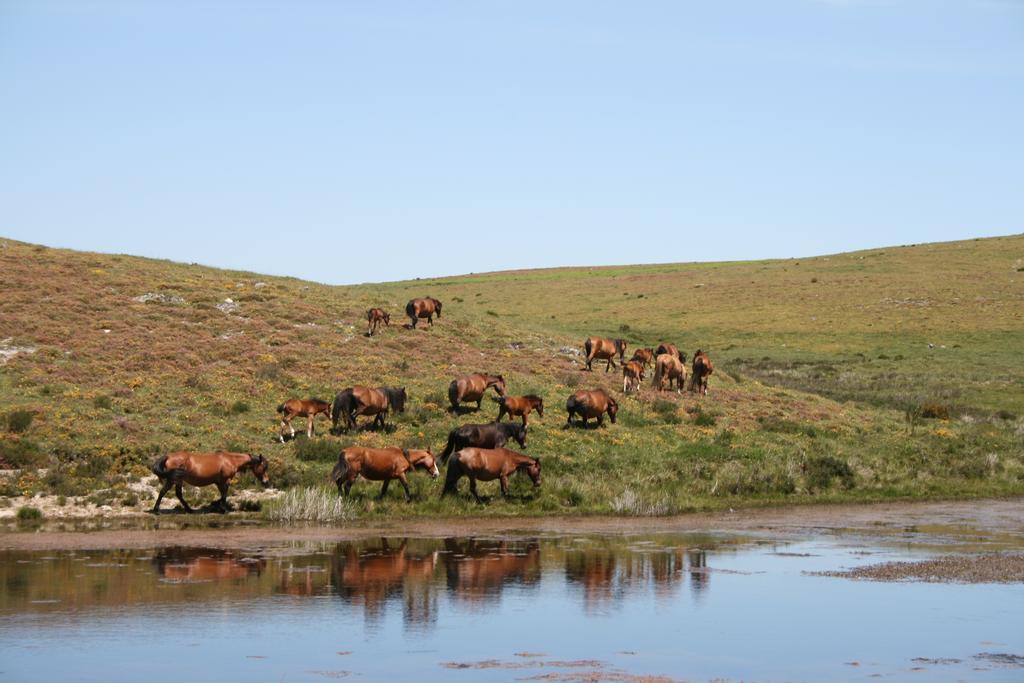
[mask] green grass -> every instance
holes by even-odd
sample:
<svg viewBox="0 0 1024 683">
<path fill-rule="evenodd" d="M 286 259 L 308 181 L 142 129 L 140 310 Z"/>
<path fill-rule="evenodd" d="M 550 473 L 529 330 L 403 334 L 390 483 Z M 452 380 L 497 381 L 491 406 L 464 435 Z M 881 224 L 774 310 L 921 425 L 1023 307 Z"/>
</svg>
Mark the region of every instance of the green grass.
<svg viewBox="0 0 1024 683">
<path fill-rule="evenodd" d="M 539 490 L 516 478 L 509 501 L 497 497 L 497 483 L 480 484 L 490 503 L 478 506 L 467 494 L 441 500 L 441 483 L 418 473 L 411 478 L 415 501 L 407 505 L 397 484 L 378 502 L 379 483 L 357 482 L 347 509 L 353 515 L 428 515 L 665 514 L 738 505 L 1014 495 L 1024 492 L 1024 391 L 1024 314 L 1018 270 L 1024 238 L 1009 237 L 867 251 L 812 259 L 524 271 L 344 287 L 132 257 L 74 252 L 0 240 L 0 312 L 13 346 L 31 348 L 0 367 L 0 461 L 23 470 L 17 477 L 0 478 L 0 497 L 39 492 L 78 497 L 102 490 L 123 498 L 126 484 L 149 474 L 148 462 L 167 450 L 245 450 L 268 456 L 275 485 L 297 491 L 323 487 L 340 449 L 351 444 L 443 447 L 448 430 L 464 422 L 493 420 L 498 407 L 489 394 L 479 414 L 448 414 L 446 388 L 451 378 L 474 371 L 502 372 L 512 394 L 538 393 L 545 398 L 546 417 L 532 416 L 527 452 L 542 458 L 544 483 Z M 708 350 L 716 365 L 708 397 L 651 391 L 649 378 L 639 396 L 621 396 L 621 373 L 583 372 L 577 350 L 588 333 L 625 338 L 631 349 L 671 340 L 690 356 L 697 347 Z M 356 384 L 407 386 L 411 403 L 388 431 L 331 435 L 320 417 L 313 440 L 304 438 L 305 422 L 295 420 L 299 439 L 279 444 L 276 405 L 288 397 L 332 398 L 339 389 Z M 619 423 L 598 430 L 564 429 L 564 400 L 575 388 L 604 387 L 620 399 Z M 445 302 L 443 316 L 431 329 L 410 331 L 400 326 L 406 300 L 430 294 Z M 384 306 L 398 323 L 367 339 L 363 314 L 371 306 Z M 239 304 L 234 312 L 216 308 L 227 297 Z M 248 474 L 237 485 L 256 486 Z"/>
</svg>

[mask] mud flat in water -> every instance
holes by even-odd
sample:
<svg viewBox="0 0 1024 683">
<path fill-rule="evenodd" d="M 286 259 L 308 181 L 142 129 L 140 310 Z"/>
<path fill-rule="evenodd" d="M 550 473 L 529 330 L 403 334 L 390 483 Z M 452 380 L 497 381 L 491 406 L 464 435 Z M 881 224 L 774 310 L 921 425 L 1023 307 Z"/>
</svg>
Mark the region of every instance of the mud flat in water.
<svg viewBox="0 0 1024 683">
<path fill-rule="evenodd" d="M 888 562 L 839 571 L 816 572 L 811 575 L 839 577 L 852 579 L 895 582 L 904 581 L 915 581 L 933 583 L 1024 583 L 1024 555 L 986 553 L 974 555 L 954 555 L 914 562 Z"/>
<path fill-rule="evenodd" d="M 229 516 L 168 516 L 114 522 L 108 521 L 94 529 L 85 531 L 56 530 L 47 526 L 0 531 L 0 549 L 32 550 L 138 548 L 186 545 L 202 545 L 229 548 L 261 543 L 302 541 L 325 542 L 398 535 L 436 538 L 472 534 L 528 533 L 539 534 L 619 534 L 728 531 L 771 534 L 775 538 L 844 534 L 922 541 L 931 537 L 937 543 L 956 543 L 972 553 L 1024 547 L 1024 498 L 995 500 L 806 506 L 740 510 L 733 512 L 694 514 L 660 518 L 613 517 L 568 517 L 488 519 L 432 519 L 364 520 L 344 526 L 275 526 Z M 195 528 L 190 525 L 206 517 L 220 528 Z M 1016 561 L 1007 560 L 1007 568 Z"/>
</svg>

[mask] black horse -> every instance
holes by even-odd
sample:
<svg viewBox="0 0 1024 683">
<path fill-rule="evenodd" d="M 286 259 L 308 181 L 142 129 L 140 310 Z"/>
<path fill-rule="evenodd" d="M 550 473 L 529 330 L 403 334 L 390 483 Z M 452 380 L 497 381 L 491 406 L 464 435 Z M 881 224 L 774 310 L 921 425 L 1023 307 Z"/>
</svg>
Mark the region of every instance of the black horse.
<svg viewBox="0 0 1024 683">
<path fill-rule="evenodd" d="M 449 435 L 446 447 L 440 457 L 442 462 L 446 462 L 452 453 L 463 448 L 470 447 L 486 448 L 490 449 L 504 447 L 510 438 L 514 439 L 522 448 L 526 447 L 527 428 L 520 423 L 506 422 L 492 422 L 484 424 L 468 424 L 452 430 Z"/>
</svg>

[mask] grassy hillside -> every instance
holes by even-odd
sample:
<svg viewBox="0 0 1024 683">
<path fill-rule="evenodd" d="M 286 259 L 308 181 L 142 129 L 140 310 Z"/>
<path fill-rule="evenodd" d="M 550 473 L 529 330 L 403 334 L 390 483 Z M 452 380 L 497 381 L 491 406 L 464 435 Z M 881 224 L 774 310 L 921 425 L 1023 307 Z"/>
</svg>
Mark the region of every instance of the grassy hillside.
<svg viewBox="0 0 1024 683">
<path fill-rule="evenodd" d="M 481 508 L 465 499 L 438 501 L 441 483 L 415 477 L 421 501 L 407 507 L 398 497 L 372 505 L 377 486 L 359 482 L 351 510 L 360 514 L 535 514 L 583 512 L 650 514 L 754 503 L 989 495 L 1024 493 L 1024 390 L 1024 236 L 883 249 L 813 259 L 509 272 L 344 288 L 132 257 L 71 252 L 0 240 L 0 350 L 9 359 L 0 369 L 1 459 L 24 470 L 16 477 L 0 478 L 0 496 L 47 492 L 139 506 L 127 485 L 148 473 L 148 460 L 169 449 L 241 449 L 269 456 L 278 486 L 320 485 L 342 445 L 442 445 L 448 430 L 462 422 L 491 420 L 498 409 L 488 398 L 479 417 L 447 414 L 446 386 L 452 377 L 479 370 L 504 373 L 511 394 L 538 393 L 545 397 L 549 412 L 532 424 L 528 452 L 543 458 L 545 484 L 538 494 L 520 481 L 512 489 L 519 498 Z M 564 429 L 564 398 L 576 388 L 602 386 L 621 394 L 621 374 L 583 371 L 575 351 L 589 333 L 625 337 L 632 346 L 670 340 L 688 352 L 704 347 L 717 362 L 709 396 L 643 393 L 623 400 L 619 423 L 602 430 Z M 391 432 L 329 436 L 320 422 L 320 438 L 277 444 L 275 406 L 287 396 L 331 396 L 354 383 L 406 385 L 412 401 Z M 445 302 L 443 318 L 429 331 L 401 328 L 405 300 L 430 294 Z M 374 304 L 392 311 L 393 325 L 378 336 L 365 338 L 364 311 Z"/>
</svg>

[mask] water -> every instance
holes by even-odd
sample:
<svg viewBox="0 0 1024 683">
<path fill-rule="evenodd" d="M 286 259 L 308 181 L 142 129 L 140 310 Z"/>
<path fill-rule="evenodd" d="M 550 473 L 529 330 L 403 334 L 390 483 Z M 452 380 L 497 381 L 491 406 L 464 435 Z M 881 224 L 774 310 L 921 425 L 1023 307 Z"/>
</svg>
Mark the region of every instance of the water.
<svg viewBox="0 0 1024 683">
<path fill-rule="evenodd" d="M 920 559 L 948 550 L 879 537 L 829 535 L 796 539 L 722 533 L 578 536 L 550 535 L 450 538 L 389 538 L 337 543 L 292 543 L 230 548 L 183 547 L 142 550 L 0 552 L 0 681 L 324 680 L 328 679 L 445 681 L 512 680 L 639 680 L 646 675 L 692 680 L 943 680 L 1024 681 L 1024 668 L 977 656 L 985 653 L 1024 654 L 1024 588 L 1020 585 L 973 585 L 867 582 L 805 574 L 890 560 Z"/>
</svg>

